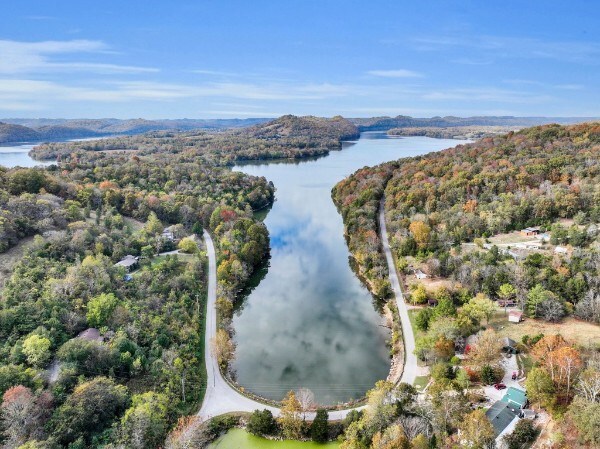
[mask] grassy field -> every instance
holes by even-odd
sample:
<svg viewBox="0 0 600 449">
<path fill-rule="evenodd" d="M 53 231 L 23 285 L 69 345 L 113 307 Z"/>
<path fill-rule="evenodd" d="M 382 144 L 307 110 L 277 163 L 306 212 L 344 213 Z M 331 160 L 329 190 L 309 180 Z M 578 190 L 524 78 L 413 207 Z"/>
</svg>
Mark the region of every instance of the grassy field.
<svg viewBox="0 0 600 449">
<path fill-rule="evenodd" d="M 547 335 L 560 334 L 566 339 L 585 347 L 592 346 L 600 346 L 600 326 L 570 317 L 559 323 L 550 323 L 539 320 L 535 320 L 527 318 L 522 323 L 509 323 L 503 311 L 499 311 L 490 321 L 490 325 L 502 336 L 506 336 L 520 343 L 523 335 L 529 335 L 533 336 L 541 333 Z"/>
</svg>

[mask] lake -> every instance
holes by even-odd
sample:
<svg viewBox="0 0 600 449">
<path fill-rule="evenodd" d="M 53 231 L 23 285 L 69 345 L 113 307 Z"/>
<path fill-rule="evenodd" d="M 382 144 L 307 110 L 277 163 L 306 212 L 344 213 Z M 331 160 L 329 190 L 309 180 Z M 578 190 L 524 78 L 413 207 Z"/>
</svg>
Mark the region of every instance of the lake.
<svg viewBox="0 0 600 449">
<path fill-rule="evenodd" d="M 304 442 L 288 440 L 282 441 L 274 441 L 254 436 L 241 429 L 234 428 L 208 446 L 208 449 L 339 449 L 339 444 L 334 442 L 322 444 L 311 442 Z"/>
<path fill-rule="evenodd" d="M 29 144 L 21 144 L 0 146 L 0 165 L 7 167 L 13 167 L 17 166 L 26 167 L 30 167 L 48 165 L 52 164 L 54 162 L 46 161 L 37 161 L 31 158 L 28 154 L 31 149 L 40 143 L 33 143 Z"/>
<path fill-rule="evenodd" d="M 348 251 L 343 234 L 343 222 L 331 199 L 331 189 L 340 180 L 362 167 L 409 156 L 420 155 L 457 145 L 462 141 L 421 137 L 390 138 L 384 133 L 363 133 L 358 141 L 344 144 L 344 149 L 315 160 L 300 162 L 245 164 L 233 168 L 252 175 L 263 176 L 274 183 L 276 190 L 276 201 L 264 220 L 270 232 L 271 256 L 269 266 L 256 281 L 258 285 L 244 297 L 233 318 L 237 350 L 232 366 L 238 383 L 246 389 L 269 399 L 281 400 L 289 390 L 303 388 L 312 389 L 319 404 L 331 405 L 359 398 L 379 380 L 387 377 L 390 364 L 389 351 L 384 342 L 390 337 L 371 295 L 351 270 Z"/>
</svg>

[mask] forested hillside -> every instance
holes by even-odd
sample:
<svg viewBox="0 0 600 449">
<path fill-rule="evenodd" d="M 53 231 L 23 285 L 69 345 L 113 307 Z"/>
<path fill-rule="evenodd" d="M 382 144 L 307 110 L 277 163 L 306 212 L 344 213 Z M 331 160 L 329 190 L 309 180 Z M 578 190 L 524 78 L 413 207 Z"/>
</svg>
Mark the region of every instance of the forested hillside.
<svg viewBox="0 0 600 449">
<path fill-rule="evenodd" d="M 359 170 L 333 188 L 333 197 L 343 216 L 350 250 L 370 288 L 378 295 L 388 294 L 386 262 L 380 254 L 377 220 L 377 209 L 383 196 L 387 226 L 396 266 L 403 278 L 407 299 L 416 306 L 413 313 L 417 358 L 431 366 L 431 382 L 425 395 L 431 408 L 426 412 L 398 407 L 397 412 L 413 419 L 432 416 L 423 426 L 437 440 L 434 447 L 459 447 L 465 438 L 489 441 L 472 447 L 486 447 L 493 442 L 494 432 L 482 409 L 471 409 L 478 406 L 468 387 L 474 383 L 486 386 L 500 381 L 506 373 L 499 360 L 502 343 L 498 333 L 528 329 L 548 329 L 534 334 L 524 334 L 516 344 L 520 359 L 519 369 L 524 369 L 523 360 L 531 360 L 524 385 L 532 408 L 550 413 L 558 447 L 598 447 L 598 395 L 589 393 L 591 384 L 598 385 L 598 348 L 581 329 L 594 329 L 600 318 L 600 123 L 566 126 L 552 125 L 530 128 L 419 157 L 409 158 Z M 413 421 L 403 418 L 375 426 L 366 413 L 355 429 L 349 426 L 343 448 L 377 447 L 381 440 L 405 441 L 414 437 L 411 447 L 417 447 Z M 504 439 L 510 447 L 522 447 L 536 436 L 535 429 L 526 437 L 521 431 L 530 422 L 519 420 L 515 432 Z M 525 323 L 511 324 L 502 309 L 508 306 L 524 311 Z M 476 343 L 464 346 L 464 358 L 453 357 L 465 339 Z M 576 343 L 556 334 L 561 329 L 576 337 Z M 568 377 L 558 374 L 568 364 Z M 477 427 L 477 437 L 468 432 Z"/>
<path fill-rule="evenodd" d="M 427 261 L 433 268 L 432 274 L 454 276 L 474 293 L 481 291 L 497 298 L 499 286 L 515 278 L 522 268 L 531 275 L 522 282 L 521 296 L 525 297 L 527 289 L 539 284 L 574 305 L 583 300 L 587 292 L 598 287 L 598 250 L 595 244 L 596 223 L 600 222 L 600 162 L 600 127 L 597 123 L 565 127 L 554 125 L 532 128 L 431 154 L 363 169 L 338 184 L 333 191 L 334 199 L 344 218 L 351 250 L 366 278 L 373 285 L 384 285 L 387 271 L 382 257 L 370 255 L 380 245 L 376 232 L 376 210 L 385 188 L 385 205 L 391 241 L 398 258 L 417 257 Z M 583 227 L 562 230 L 557 227 L 556 237 L 560 243 L 572 243 L 575 247 L 575 257 L 549 268 L 552 260 L 537 256 L 514 265 L 487 263 L 476 254 L 461 254 L 460 244 L 529 226 L 540 225 L 550 230 L 558 219 L 573 218 Z M 527 264 L 549 269 L 537 271 L 527 270 Z"/>
<path fill-rule="evenodd" d="M 206 255 L 199 247 L 202 228 L 210 229 L 218 249 L 220 305 L 230 304 L 269 251 L 268 229 L 254 218 L 254 211 L 272 204 L 275 189 L 267 180 L 220 168 L 184 154 L 84 153 L 64 164 L 43 169 L 0 169 L 0 253 L 29 236 L 35 236 L 0 292 L 0 387 L 4 443 L 16 448 L 28 441 L 36 447 L 98 447 L 111 443 L 125 448 L 159 447 L 180 416 L 196 411 L 206 383 L 204 365 L 204 309 L 206 289 Z M 162 234 L 169 225 L 184 254 L 177 256 L 156 256 L 161 252 L 176 249 L 176 243 Z M 139 258 L 132 274 L 114 264 L 128 254 Z"/>
<path fill-rule="evenodd" d="M 171 153 L 178 154 L 190 160 L 200 159 L 214 165 L 231 165 L 237 161 L 284 158 L 290 159 L 326 155 L 329 151 L 341 149 L 341 141 L 359 137 L 356 127 L 341 117 L 326 119 L 311 117 L 297 117 L 288 115 L 267 123 L 245 129 L 211 133 L 202 131 L 178 132 L 159 132 L 130 137 L 121 137 L 88 142 L 52 143 L 41 145 L 32 150 L 31 155 L 37 159 L 51 159 L 73 157 L 83 152 L 96 151 L 134 151 L 142 155 Z"/>
</svg>

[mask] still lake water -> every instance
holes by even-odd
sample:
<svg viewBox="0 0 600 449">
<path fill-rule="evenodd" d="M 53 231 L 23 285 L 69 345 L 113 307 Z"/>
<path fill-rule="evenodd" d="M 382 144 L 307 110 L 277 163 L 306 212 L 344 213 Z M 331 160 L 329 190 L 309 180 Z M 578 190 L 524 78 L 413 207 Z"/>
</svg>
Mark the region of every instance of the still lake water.
<svg viewBox="0 0 600 449">
<path fill-rule="evenodd" d="M 339 449 L 339 443 L 335 442 L 320 444 L 312 442 L 304 442 L 292 440 L 282 440 L 284 441 L 269 440 L 252 435 L 242 429 L 234 428 L 229 431 L 224 435 L 220 437 L 214 442 L 208 446 L 208 449 Z"/>
<path fill-rule="evenodd" d="M 233 367 L 238 383 L 248 390 L 267 398 L 279 400 L 290 390 L 307 388 L 313 391 L 318 403 L 330 405 L 359 398 L 379 380 L 388 376 L 390 361 L 385 341 L 390 337 L 371 295 L 354 274 L 349 265 L 349 253 L 343 235 L 343 222 L 331 199 L 331 189 L 336 183 L 363 166 L 374 165 L 403 157 L 420 155 L 458 145 L 462 141 L 421 137 L 388 138 L 385 133 L 363 133 L 359 141 L 344 144 L 344 149 L 319 159 L 297 163 L 284 162 L 239 165 L 233 169 L 253 175 L 262 176 L 273 182 L 276 188 L 276 201 L 264 221 L 270 232 L 271 258 L 263 279 L 243 300 L 233 319 L 237 349 Z"/>
<path fill-rule="evenodd" d="M 26 167 L 43 166 L 52 164 L 52 162 L 44 161 L 37 161 L 31 158 L 27 153 L 37 144 L 18 144 L 14 145 L 0 146 L 0 165 L 7 167 L 13 167 L 17 166 Z"/>
</svg>

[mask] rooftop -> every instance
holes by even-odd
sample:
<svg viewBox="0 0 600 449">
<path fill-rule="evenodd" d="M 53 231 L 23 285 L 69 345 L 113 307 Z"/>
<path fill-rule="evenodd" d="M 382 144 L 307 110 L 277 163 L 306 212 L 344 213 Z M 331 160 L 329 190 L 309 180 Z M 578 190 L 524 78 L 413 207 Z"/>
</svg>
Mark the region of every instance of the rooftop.
<svg viewBox="0 0 600 449">
<path fill-rule="evenodd" d="M 519 408 L 523 408 L 527 402 L 526 392 L 522 390 L 513 387 L 509 387 L 504 395 L 503 400 L 509 404 L 516 404 Z"/>
<path fill-rule="evenodd" d="M 492 424 L 494 428 L 495 434 L 497 436 L 518 416 L 516 411 L 510 407 L 508 403 L 503 401 L 496 401 L 486 412 L 486 416 Z"/>
</svg>

